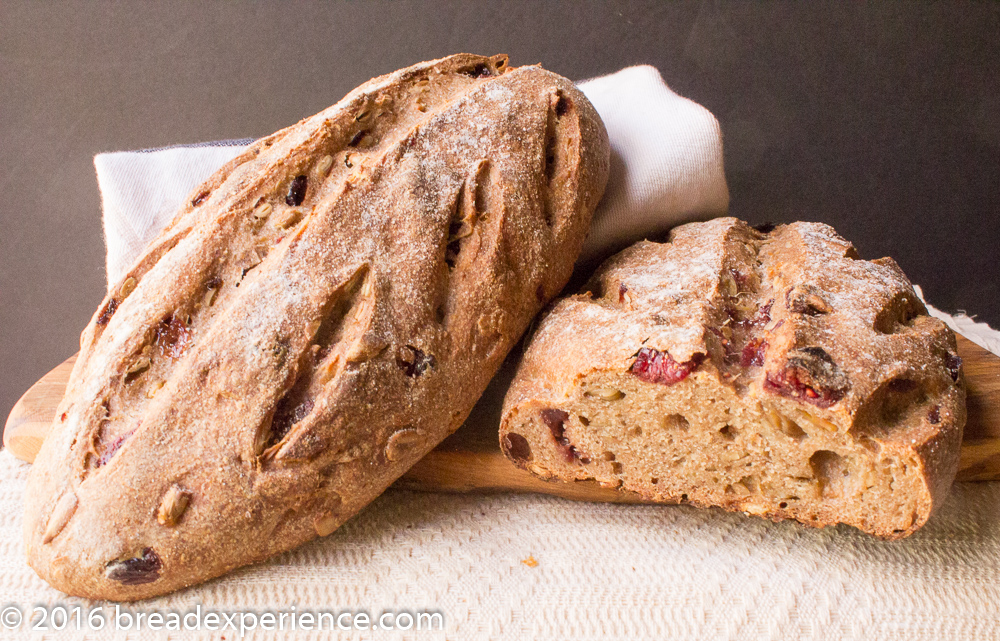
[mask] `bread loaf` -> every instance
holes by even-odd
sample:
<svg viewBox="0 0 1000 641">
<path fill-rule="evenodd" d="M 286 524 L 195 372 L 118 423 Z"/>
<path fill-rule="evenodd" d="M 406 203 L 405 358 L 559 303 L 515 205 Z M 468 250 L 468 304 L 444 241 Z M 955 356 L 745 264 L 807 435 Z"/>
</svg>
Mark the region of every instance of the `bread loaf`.
<svg viewBox="0 0 1000 641">
<path fill-rule="evenodd" d="M 191 585 L 328 534 L 363 507 L 462 422 L 513 344 L 539 309 L 565 285 L 606 182 L 609 150 L 604 126 L 588 101 L 569 81 L 538 67 L 508 68 L 506 56 L 456 55 L 372 79 L 331 108 L 256 142 L 207 181 L 103 301 L 81 338 L 81 351 L 51 433 L 36 459 L 28 482 L 24 530 L 28 562 L 51 585 L 72 595 L 132 601 Z"/>
<path fill-rule="evenodd" d="M 763 234 L 732 218 L 676 227 L 668 243 L 640 242 L 612 258 L 599 269 L 583 293 L 559 301 L 538 326 L 505 400 L 500 439 L 508 459 L 542 477 L 565 481 L 588 479 L 637 493 L 653 501 L 724 507 L 777 520 L 791 517 L 814 527 L 844 522 L 883 538 L 905 537 L 925 523 L 954 480 L 965 417 L 963 380 L 953 332 L 930 316 L 893 259 L 860 260 L 852 245 L 823 224 L 794 223 Z"/>
</svg>

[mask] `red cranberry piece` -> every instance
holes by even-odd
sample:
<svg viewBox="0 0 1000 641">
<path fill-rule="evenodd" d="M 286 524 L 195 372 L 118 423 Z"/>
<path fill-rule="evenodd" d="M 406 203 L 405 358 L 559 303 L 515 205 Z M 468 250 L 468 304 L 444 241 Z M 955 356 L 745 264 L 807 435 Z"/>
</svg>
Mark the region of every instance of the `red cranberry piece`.
<svg viewBox="0 0 1000 641">
<path fill-rule="evenodd" d="M 928 422 L 935 425 L 939 424 L 941 419 L 940 412 L 940 408 L 938 405 L 934 405 L 928 412 Z"/>
<path fill-rule="evenodd" d="M 142 550 L 141 556 L 128 559 L 111 561 L 106 566 L 106 577 L 125 585 L 139 585 L 153 582 L 158 579 L 162 564 L 161 560 L 154 550 L 147 547 Z"/>
<path fill-rule="evenodd" d="M 129 438 L 135 433 L 135 428 L 125 433 L 120 435 L 111 441 L 111 443 L 104 449 L 97 462 L 97 467 L 102 467 L 108 463 L 122 446 L 128 438 Z"/>
<path fill-rule="evenodd" d="M 294 179 L 290 185 L 287 193 L 285 199 L 286 204 L 290 206 L 298 206 L 304 201 L 307 189 L 308 178 L 304 175 L 299 175 Z"/>
<path fill-rule="evenodd" d="M 704 358 L 704 354 L 695 354 L 691 360 L 680 363 L 676 361 L 667 353 L 651 348 L 645 348 L 640 349 L 630 369 L 631 373 L 647 382 L 671 385 L 681 381 L 688 377 L 698 366 Z"/>
<path fill-rule="evenodd" d="M 959 356 L 949 353 L 946 359 L 945 365 L 953 381 L 957 382 L 960 374 L 963 361 Z"/>
<path fill-rule="evenodd" d="M 118 299 L 112 298 L 102 311 L 98 317 L 97 322 L 98 325 L 103 326 L 107 324 L 117 309 L 119 304 Z"/>
<path fill-rule="evenodd" d="M 728 270 L 736 285 L 738 290 L 744 290 L 750 279 L 750 275 L 746 274 L 735 268 L 731 268 Z"/>
<path fill-rule="evenodd" d="M 774 302 L 773 298 L 758 309 L 753 319 L 753 323 L 756 325 L 763 326 L 770 322 L 771 318 L 771 310 Z"/>
<path fill-rule="evenodd" d="M 785 396 L 807 401 L 824 408 L 832 405 L 844 397 L 850 386 L 849 381 L 826 351 L 819 347 L 805 347 L 790 352 L 784 369 L 778 372 L 768 372 L 763 385 L 769 391 Z"/>
<path fill-rule="evenodd" d="M 192 201 L 192 206 L 196 207 L 203 203 L 207 199 L 210 194 L 210 191 L 201 191 Z"/>
<path fill-rule="evenodd" d="M 291 430 L 292 426 L 306 418 L 314 407 L 313 399 L 307 398 L 300 403 L 294 403 L 287 396 L 282 398 L 275 410 L 274 418 L 272 420 L 270 441 L 275 444 L 282 439 Z"/>
<path fill-rule="evenodd" d="M 545 409 L 540 412 L 542 420 L 549 429 L 555 441 L 560 448 L 567 463 L 571 463 L 575 460 L 578 460 L 585 464 L 589 463 L 590 459 L 587 455 L 580 452 L 569 440 L 565 435 L 565 423 L 569 418 L 568 412 L 556 409 Z"/>
<path fill-rule="evenodd" d="M 172 314 L 165 317 L 158 325 L 156 331 L 156 342 L 162 355 L 175 359 L 179 358 L 188 347 L 191 339 L 190 332 L 185 322 L 180 318 Z"/>
<path fill-rule="evenodd" d="M 526 462 L 532 460 L 532 454 L 530 446 L 526 438 L 520 434 L 512 432 L 504 436 L 502 445 L 507 456 L 516 463 Z"/>
<path fill-rule="evenodd" d="M 749 342 L 742 350 L 740 358 L 740 365 L 745 368 L 753 366 L 758 367 L 763 365 L 766 351 L 768 347 L 768 342 L 757 336 Z"/>
<path fill-rule="evenodd" d="M 436 361 L 433 355 L 425 354 L 422 350 L 409 345 L 404 346 L 396 360 L 397 364 L 407 376 L 413 378 L 421 376 L 426 370 L 434 366 Z"/>
<path fill-rule="evenodd" d="M 568 446 L 569 442 L 564 435 L 564 423 L 569 417 L 568 413 L 564 411 L 556 409 L 544 409 L 540 414 L 543 421 L 549 429 L 555 441 L 561 445 Z"/>
</svg>

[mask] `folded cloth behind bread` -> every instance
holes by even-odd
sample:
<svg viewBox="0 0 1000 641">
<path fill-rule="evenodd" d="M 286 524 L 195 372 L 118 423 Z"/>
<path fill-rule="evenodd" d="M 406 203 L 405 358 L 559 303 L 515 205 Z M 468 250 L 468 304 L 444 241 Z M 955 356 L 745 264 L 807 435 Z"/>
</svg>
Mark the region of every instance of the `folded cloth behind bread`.
<svg viewBox="0 0 1000 641">
<path fill-rule="evenodd" d="M 602 117 L 607 128 L 612 149 L 611 172 L 606 193 L 594 217 L 591 231 L 581 256 L 581 262 L 592 262 L 645 237 L 662 232 L 679 223 L 719 215 L 727 211 L 729 198 L 724 173 L 720 126 L 707 109 L 671 91 L 653 66 L 637 66 L 578 84 Z M 97 154 L 94 161 L 102 198 L 109 287 L 117 281 L 147 245 L 171 219 L 189 193 L 226 162 L 239 154 L 253 140 L 245 139 L 136 151 Z"/>
</svg>

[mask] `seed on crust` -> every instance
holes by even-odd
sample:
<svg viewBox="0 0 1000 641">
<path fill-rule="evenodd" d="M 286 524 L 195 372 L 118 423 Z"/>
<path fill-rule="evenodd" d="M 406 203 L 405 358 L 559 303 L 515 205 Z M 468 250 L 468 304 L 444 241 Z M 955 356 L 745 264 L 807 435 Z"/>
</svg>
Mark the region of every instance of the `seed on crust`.
<svg viewBox="0 0 1000 641">
<path fill-rule="evenodd" d="M 161 380 L 156 382 L 149 386 L 146 393 L 146 397 L 150 399 L 154 398 L 156 394 L 164 385 L 165 381 Z"/>
<path fill-rule="evenodd" d="M 176 485 L 172 485 L 168 490 L 163 499 L 159 507 L 157 515 L 157 519 L 160 524 L 170 527 L 176 525 L 187 509 L 191 494 Z"/>
<path fill-rule="evenodd" d="M 138 373 L 150 367 L 151 363 L 150 359 L 145 356 L 141 356 L 133 362 L 131 366 L 127 369 L 126 374 L 129 375 Z"/>
<path fill-rule="evenodd" d="M 74 492 L 71 490 L 62 496 L 51 514 L 42 540 L 43 544 L 47 544 L 51 541 L 61 532 L 75 512 L 78 504 L 78 499 Z"/>
<path fill-rule="evenodd" d="M 266 220 L 271 214 L 273 210 L 273 206 L 269 203 L 264 203 L 255 208 L 252 215 L 256 220 L 261 221 Z"/>
<path fill-rule="evenodd" d="M 318 518 L 314 522 L 314 526 L 318 536 L 323 537 L 327 536 L 337 529 L 337 519 L 335 514 L 329 514 Z"/>
<path fill-rule="evenodd" d="M 137 284 L 135 277 L 128 277 L 122 284 L 119 290 L 119 296 L 124 300 L 129 294 L 133 292 Z"/>
<path fill-rule="evenodd" d="M 827 314 L 834 310 L 821 295 L 816 287 L 809 285 L 796 285 L 787 292 L 786 297 L 786 306 L 791 312 L 799 314 L 812 315 Z"/>
<path fill-rule="evenodd" d="M 326 155 L 319 160 L 315 170 L 317 177 L 322 178 L 327 175 L 332 167 L 333 159 L 331 155 Z"/>
<path fill-rule="evenodd" d="M 390 461 L 394 461 L 402 459 L 415 447 L 423 441 L 423 435 L 420 431 L 411 428 L 407 428 L 397 431 L 391 435 L 387 442 L 385 450 L 386 458 Z"/>
<path fill-rule="evenodd" d="M 303 211 L 296 209 L 288 209 L 284 214 L 272 221 L 273 226 L 278 229 L 287 229 L 293 226 L 302 220 L 303 216 Z"/>
</svg>

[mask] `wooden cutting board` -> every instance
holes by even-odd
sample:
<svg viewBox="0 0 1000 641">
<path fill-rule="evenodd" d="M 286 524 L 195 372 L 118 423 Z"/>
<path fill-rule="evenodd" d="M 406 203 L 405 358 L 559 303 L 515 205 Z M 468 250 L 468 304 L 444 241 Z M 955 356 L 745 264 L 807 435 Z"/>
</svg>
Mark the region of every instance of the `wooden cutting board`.
<svg viewBox="0 0 1000 641">
<path fill-rule="evenodd" d="M 508 359 L 464 425 L 414 466 L 396 483 L 397 487 L 427 491 L 460 492 L 512 491 L 545 493 L 580 500 L 616 502 L 641 502 L 640 498 L 631 493 L 601 487 L 593 481 L 569 483 L 543 481 L 509 463 L 500 451 L 498 441 L 499 410 L 503 396 L 513 375 L 513 360 Z M 958 481 L 1000 480 L 1000 358 L 959 335 L 958 352 L 963 359 L 968 393 L 967 397 L 968 419 L 963 442 Z M 76 358 L 73 356 L 50 372 L 28 390 L 10 412 L 2 441 L 12 454 L 25 461 L 32 462 L 50 427 Z"/>
</svg>

